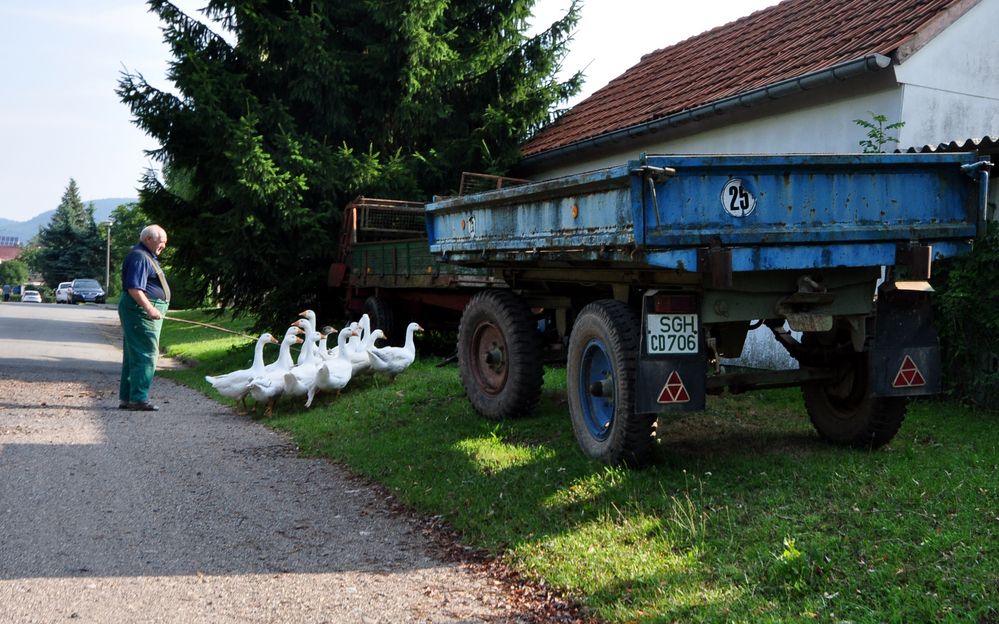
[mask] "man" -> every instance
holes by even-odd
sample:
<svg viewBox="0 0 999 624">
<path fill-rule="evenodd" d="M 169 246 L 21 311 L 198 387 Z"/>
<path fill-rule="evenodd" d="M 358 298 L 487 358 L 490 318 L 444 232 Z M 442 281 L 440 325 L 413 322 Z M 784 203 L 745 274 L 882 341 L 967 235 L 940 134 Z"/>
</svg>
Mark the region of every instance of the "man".
<svg viewBox="0 0 999 624">
<path fill-rule="evenodd" d="M 2 297 L 4 302 L 8 302 L 10 298 L 11 288 L 10 284 L 4 284 L 2 287 Z"/>
<path fill-rule="evenodd" d="M 164 229 L 157 225 L 149 225 L 141 231 L 138 244 L 134 246 L 126 256 L 122 266 L 122 294 L 119 301 L 118 312 L 123 332 L 123 360 L 119 392 L 120 408 L 136 411 L 158 411 L 158 407 L 149 402 L 149 393 L 155 370 L 159 346 L 159 337 L 163 320 L 169 305 L 170 290 L 157 258 L 167 245 L 167 235 Z"/>
</svg>

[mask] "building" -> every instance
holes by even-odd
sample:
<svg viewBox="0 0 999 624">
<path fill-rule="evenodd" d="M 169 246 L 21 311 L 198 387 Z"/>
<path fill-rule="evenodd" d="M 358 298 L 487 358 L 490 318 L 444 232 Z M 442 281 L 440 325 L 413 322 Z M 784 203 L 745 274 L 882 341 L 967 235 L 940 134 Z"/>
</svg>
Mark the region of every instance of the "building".
<svg viewBox="0 0 999 624">
<path fill-rule="evenodd" d="M 578 104 L 522 146 L 523 162 L 514 175 L 540 180 L 621 164 L 642 154 L 682 154 L 841 153 L 858 152 L 869 131 L 855 120 L 872 121 L 875 115 L 903 124 L 880 147 L 883 152 L 965 140 L 971 137 L 999 137 L 999 50 L 988 44 L 999 21 L 999 0 L 788 0 L 645 56 L 640 62 Z M 773 340 L 749 340 L 744 358 L 756 365 L 783 367 L 794 363 Z"/>
<path fill-rule="evenodd" d="M 905 124 L 884 151 L 999 134 L 999 51 L 987 45 L 999 20 L 999 0 L 788 0 L 643 57 L 639 63 L 603 87 L 523 145 L 523 171 L 537 177 L 549 177 L 617 164 L 640 153 L 758 153 L 857 152 L 866 131 L 853 121 L 877 114 Z"/>
<path fill-rule="evenodd" d="M 0 236 L 0 263 L 15 259 L 19 256 L 23 248 L 18 238 L 9 236 Z"/>
</svg>

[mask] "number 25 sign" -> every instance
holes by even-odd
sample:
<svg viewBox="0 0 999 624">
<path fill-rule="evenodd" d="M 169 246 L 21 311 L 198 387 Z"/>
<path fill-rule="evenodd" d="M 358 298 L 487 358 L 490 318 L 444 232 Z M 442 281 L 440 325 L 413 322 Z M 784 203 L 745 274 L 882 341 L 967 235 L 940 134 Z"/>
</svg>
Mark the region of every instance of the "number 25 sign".
<svg viewBox="0 0 999 624">
<path fill-rule="evenodd" d="M 736 178 L 732 178 L 727 181 L 722 190 L 721 197 L 721 202 L 724 209 L 730 216 L 740 218 L 748 216 L 755 210 L 756 204 L 756 199 L 752 193 L 747 189 L 742 179 Z"/>
</svg>

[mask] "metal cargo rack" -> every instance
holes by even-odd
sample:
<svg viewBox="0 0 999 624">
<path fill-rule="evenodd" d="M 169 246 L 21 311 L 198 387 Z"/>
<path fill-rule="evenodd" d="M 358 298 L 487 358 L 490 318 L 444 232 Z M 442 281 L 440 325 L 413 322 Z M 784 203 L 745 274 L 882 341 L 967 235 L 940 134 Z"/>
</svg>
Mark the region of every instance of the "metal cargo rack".
<svg viewBox="0 0 999 624">
<path fill-rule="evenodd" d="M 416 202 L 359 197 L 347 206 L 344 217 L 344 235 L 349 237 L 348 244 L 379 240 L 393 240 L 409 238 L 421 238 L 426 236 L 424 205 Z"/>
</svg>

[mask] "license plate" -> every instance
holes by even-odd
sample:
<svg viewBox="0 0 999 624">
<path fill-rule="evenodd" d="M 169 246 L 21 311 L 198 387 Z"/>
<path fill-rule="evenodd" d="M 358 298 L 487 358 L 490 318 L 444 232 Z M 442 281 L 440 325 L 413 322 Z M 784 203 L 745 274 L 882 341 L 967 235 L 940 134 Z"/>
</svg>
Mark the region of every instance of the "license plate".
<svg viewBox="0 0 999 624">
<path fill-rule="evenodd" d="M 695 354 L 699 351 L 698 328 L 698 314 L 648 314 L 646 320 L 646 335 L 647 353 L 652 354 Z"/>
</svg>

